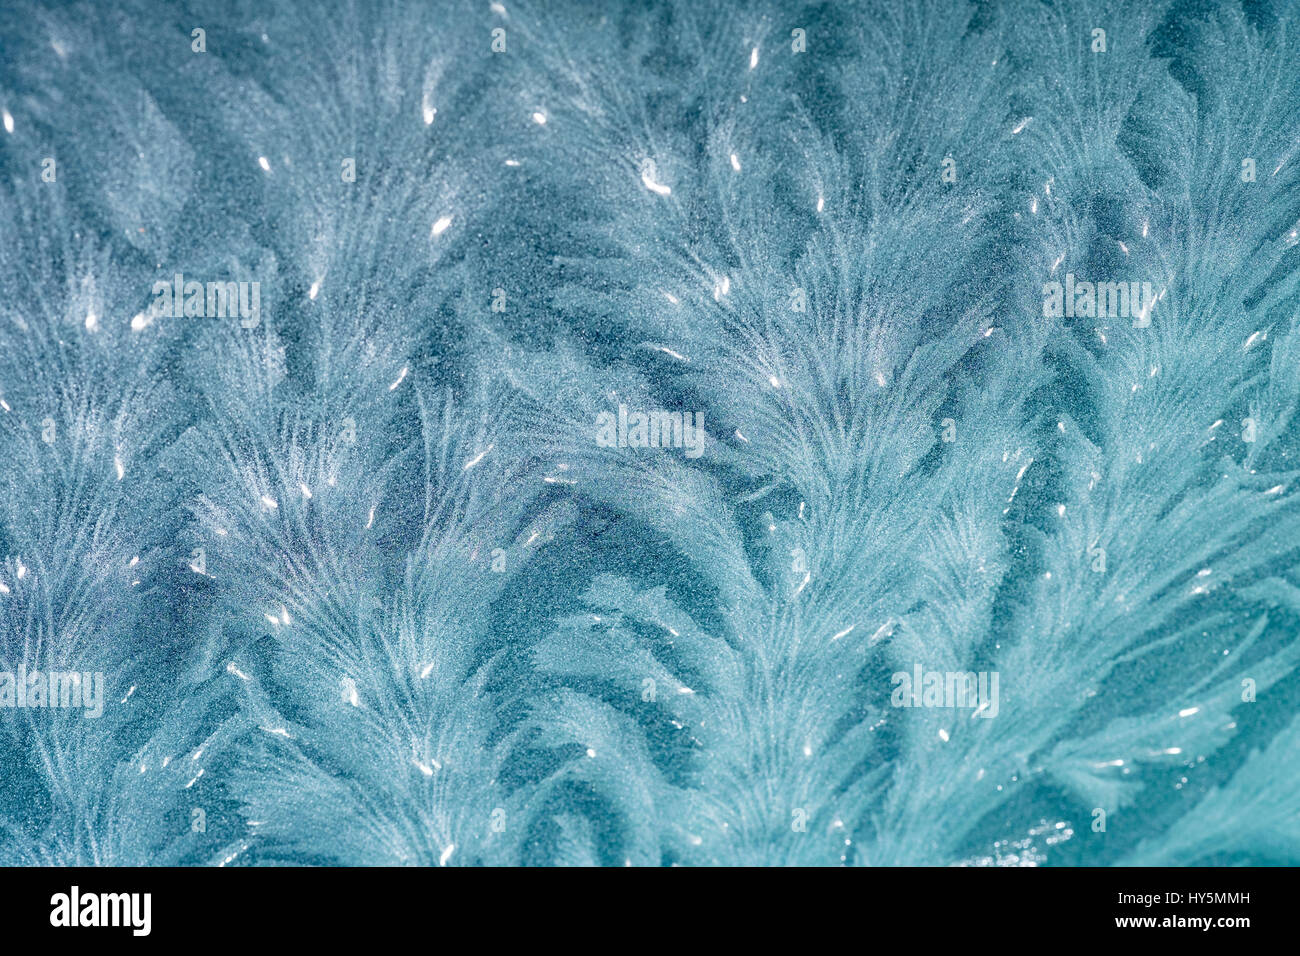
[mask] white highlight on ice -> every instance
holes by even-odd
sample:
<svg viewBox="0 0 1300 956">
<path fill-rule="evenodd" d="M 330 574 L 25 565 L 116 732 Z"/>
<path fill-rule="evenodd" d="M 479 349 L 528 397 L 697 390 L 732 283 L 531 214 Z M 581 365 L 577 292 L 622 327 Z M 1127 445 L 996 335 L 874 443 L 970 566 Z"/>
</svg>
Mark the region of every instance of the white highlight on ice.
<svg viewBox="0 0 1300 956">
<path fill-rule="evenodd" d="M 302 493 L 305 498 L 310 499 L 313 497 L 310 488 L 304 483 L 300 483 L 300 489 Z"/>
<path fill-rule="evenodd" d="M 121 481 L 124 477 L 125 472 L 123 463 L 120 456 L 115 456 L 114 461 L 115 471 L 116 469 L 117 480 Z"/>
<path fill-rule="evenodd" d="M 14 119 L 7 109 L 2 111 L 3 123 L 5 129 L 7 133 L 12 134 L 14 130 Z"/>
<path fill-rule="evenodd" d="M 759 61 L 759 47 L 754 47 L 751 52 L 749 64 L 749 69 L 751 70 L 755 69 Z"/>
<path fill-rule="evenodd" d="M 442 852 L 439 858 L 439 866 L 445 866 L 455 850 L 455 845 L 453 844 L 445 848 Z"/>
<path fill-rule="evenodd" d="M 267 495 L 263 495 L 260 500 L 266 508 L 274 510 L 278 508 L 278 504 L 276 500 Z"/>
<path fill-rule="evenodd" d="M 1180 718 L 1184 718 L 1193 715 L 1199 711 L 1199 707 L 1192 707 L 1181 710 L 1178 715 Z"/>
<path fill-rule="evenodd" d="M 462 471 L 467 471 L 476 465 L 492 450 L 494 446 L 492 443 L 487 448 L 471 459 L 466 462 L 462 467 Z"/>
<path fill-rule="evenodd" d="M 432 226 L 431 235 L 436 236 L 440 235 L 447 230 L 451 224 L 453 216 L 448 215 L 439 218 Z"/>
<path fill-rule="evenodd" d="M 666 185 L 657 182 L 652 175 L 652 169 L 648 163 L 642 173 L 642 183 L 649 189 L 659 195 L 664 196 L 671 195 L 671 188 Z"/>
<path fill-rule="evenodd" d="M 354 707 L 359 707 L 359 699 L 355 682 L 350 676 L 344 676 L 340 682 L 343 688 L 343 699 Z"/>
<path fill-rule="evenodd" d="M 817 199 L 816 208 L 818 213 L 821 213 L 824 209 L 824 197 L 819 194 Z"/>
<path fill-rule="evenodd" d="M 423 762 L 415 758 L 413 762 L 426 777 L 432 777 L 434 772 L 434 768 Z M 435 759 L 433 763 L 438 769 L 442 769 Z"/>
<path fill-rule="evenodd" d="M 873 646 L 884 638 L 892 635 L 894 626 L 894 622 L 891 616 L 884 624 L 882 624 L 868 641 L 868 646 Z"/>
<path fill-rule="evenodd" d="M 850 626 L 840 631 L 831 638 L 832 641 L 836 641 L 846 636 L 853 631 L 857 624 L 851 624 Z"/>
<path fill-rule="evenodd" d="M 369 510 L 368 519 L 365 528 L 370 529 L 373 524 L 375 513 L 375 508 L 373 505 Z"/>
<path fill-rule="evenodd" d="M 652 348 L 678 360 L 686 363 L 690 362 L 689 358 L 678 352 L 666 346 L 656 345 Z"/>
<path fill-rule="evenodd" d="M 425 125 L 431 125 L 437 113 L 437 109 L 430 104 L 426 96 L 422 101 L 422 114 Z"/>
<path fill-rule="evenodd" d="M 264 171 L 269 173 L 271 169 L 268 159 L 264 156 L 258 156 L 258 164 Z"/>
<path fill-rule="evenodd" d="M 740 172 L 742 167 L 737 155 L 734 152 L 730 154 L 730 162 L 735 172 Z"/>
<path fill-rule="evenodd" d="M 545 113 L 541 111 L 537 111 L 532 114 L 532 120 L 539 125 L 545 125 L 547 121 L 547 117 Z"/>
<path fill-rule="evenodd" d="M 400 372 L 398 377 L 389 387 L 389 391 L 393 391 L 400 385 L 407 375 L 409 371 L 409 367 L 404 366 Z"/>
<path fill-rule="evenodd" d="M 309 299 L 314 300 L 316 299 L 320 290 L 321 280 L 317 279 L 312 284 L 309 289 Z"/>
<path fill-rule="evenodd" d="M 249 676 L 240 670 L 232 660 L 226 667 L 226 672 L 246 682 L 252 680 Z M 197 759 L 198 754 L 197 753 L 193 759 Z"/>
</svg>

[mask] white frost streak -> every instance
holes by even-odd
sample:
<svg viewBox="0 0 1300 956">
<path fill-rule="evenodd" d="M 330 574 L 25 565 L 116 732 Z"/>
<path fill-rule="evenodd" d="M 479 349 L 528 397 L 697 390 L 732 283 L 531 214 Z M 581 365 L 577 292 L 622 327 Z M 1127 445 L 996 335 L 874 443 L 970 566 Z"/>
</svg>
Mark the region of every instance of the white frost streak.
<svg viewBox="0 0 1300 956">
<path fill-rule="evenodd" d="M 873 646 L 881 640 L 892 635 L 895 623 L 891 617 L 872 635 L 868 642 L 868 646 Z"/>
<path fill-rule="evenodd" d="M 671 189 L 669 186 L 659 183 L 653 178 L 651 169 L 647 168 L 642 173 L 642 181 L 646 188 L 659 195 L 664 196 L 671 195 Z"/>
<path fill-rule="evenodd" d="M 655 350 L 663 353 L 677 360 L 685 363 L 689 363 L 690 359 L 682 354 L 666 346 L 653 344 L 650 347 Z"/>
<path fill-rule="evenodd" d="M 462 471 L 467 471 L 482 461 L 485 456 L 495 447 L 492 443 L 487 448 L 471 459 L 466 462 L 463 466 Z"/>
<path fill-rule="evenodd" d="M 240 670 L 233 661 L 227 664 L 226 672 L 246 682 L 252 680 L 249 676 Z"/>
<path fill-rule="evenodd" d="M 355 682 L 351 677 L 345 676 L 340 682 L 343 689 L 343 699 L 353 707 L 359 707 L 359 698 Z"/>
</svg>

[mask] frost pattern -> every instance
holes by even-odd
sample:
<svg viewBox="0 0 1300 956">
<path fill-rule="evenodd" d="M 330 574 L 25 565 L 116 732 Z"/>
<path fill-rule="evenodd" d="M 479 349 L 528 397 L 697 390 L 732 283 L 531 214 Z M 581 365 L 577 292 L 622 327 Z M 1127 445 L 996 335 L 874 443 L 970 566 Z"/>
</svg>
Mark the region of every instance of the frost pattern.
<svg viewBox="0 0 1300 956">
<path fill-rule="evenodd" d="M 22 2 L 0 14 L 0 233 L 0 673 L 71 670 L 104 675 L 103 716 L 71 708 L 0 706 L 0 862 L 36 864 L 787 865 L 1175 865 L 1300 862 L 1300 764 L 1296 757 L 1300 514 L 1294 489 L 1300 395 L 1300 97 L 1293 83 L 1300 33 L 1293 4 L 959 3 L 731 4 L 418 3 L 218 4 L 200 15 L 135 0 L 113 10 Z M 174 278 L 258 285 L 256 315 L 167 314 L 154 299 Z M 997 699 L 970 708 L 937 698 L 899 707 L 899 674 L 997 675 Z M 704 452 L 605 441 L 602 420 L 628 438 L 629 413 L 697 416 Z M 1045 308 L 1048 285 L 1068 281 L 1147 286 L 1118 314 Z"/>
</svg>

